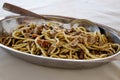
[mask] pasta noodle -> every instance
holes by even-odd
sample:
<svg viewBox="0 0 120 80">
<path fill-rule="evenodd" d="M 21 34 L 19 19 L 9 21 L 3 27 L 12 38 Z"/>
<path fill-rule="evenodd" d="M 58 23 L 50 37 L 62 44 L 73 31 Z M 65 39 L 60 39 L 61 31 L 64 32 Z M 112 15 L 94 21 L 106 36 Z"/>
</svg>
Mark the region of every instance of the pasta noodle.
<svg viewBox="0 0 120 80">
<path fill-rule="evenodd" d="M 47 22 L 45 23 L 40 25 L 34 24 L 24 24 L 20 25 L 19 27 L 10 34 L 6 36 L 1 37 L 0 39 L 0 43 L 1 43 L 14 49 L 22 51 L 30 54 L 46 56 L 47 57 L 57 58 L 70 59 L 78 59 L 85 60 L 90 59 L 103 58 L 114 54 L 120 51 L 120 45 L 116 43 L 109 41 L 105 35 L 100 33 L 100 32 L 88 32 L 84 26 L 80 26 L 74 27 L 74 26 L 69 29 L 65 28 L 63 28 L 64 26 L 54 22 Z"/>
</svg>

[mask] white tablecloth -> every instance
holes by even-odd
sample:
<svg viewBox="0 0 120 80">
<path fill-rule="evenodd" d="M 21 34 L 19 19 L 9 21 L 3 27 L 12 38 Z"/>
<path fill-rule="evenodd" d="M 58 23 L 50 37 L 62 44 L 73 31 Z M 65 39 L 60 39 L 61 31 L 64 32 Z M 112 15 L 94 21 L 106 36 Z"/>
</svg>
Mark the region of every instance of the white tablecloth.
<svg viewBox="0 0 120 80">
<path fill-rule="evenodd" d="M 37 13 L 42 14 L 59 15 L 64 16 L 68 16 L 72 17 L 88 19 L 93 21 L 96 22 L 107 25 L 115 29 L 120 30 L 120 0 L 0 0 L 0 18 L 4 18 L 6 16 L 13 15 L 17 15 L 3 10 L 2 7 L 3 3 L 5 2 L 9 2 L 11 3 L 30 10 Z M 96 68 L 84 70 L 79 70 L 59 69 L 46 67 L 40 66 L 30 63 L 26 62 L 11 55 L 7 52 L 0 48 L 0 80 L 120 80 L 120 61 L 118 61 L 112 62 L 106 65 Z"/>
</svg>

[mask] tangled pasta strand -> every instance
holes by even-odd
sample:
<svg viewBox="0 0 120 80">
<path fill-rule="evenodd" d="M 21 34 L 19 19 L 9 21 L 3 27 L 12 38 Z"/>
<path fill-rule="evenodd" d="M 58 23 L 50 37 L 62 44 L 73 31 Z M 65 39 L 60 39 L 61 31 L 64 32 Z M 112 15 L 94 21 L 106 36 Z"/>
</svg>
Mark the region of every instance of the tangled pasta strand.
<svg viewBox="0 0 120 80">
<path fill-rule="evenodd" d="M 31 54 L 37 55 L 41 55 L 54 58 L 74 59 L 85 59 L 83 60 L 90 59 L 103 58 L 114 54 L 120 51 L 120 46 L 119 44 L 110 42 L 105 35 L 100 33 L 100 32 L 88 32 L 84 26 L 72 27 L 70 29 L 62 28 L 65 26 L 62 26 L 53 22 L 49 22 L 44 24 L 38 25 L 34 24 L 24 25 L 20 25 L 17 29 L 13 31 L 13 33 L 8 36 L 4 36 L 1 38 L 0 39 L 0 43 L 15 49 L 18 50 Z"/>
</svg>

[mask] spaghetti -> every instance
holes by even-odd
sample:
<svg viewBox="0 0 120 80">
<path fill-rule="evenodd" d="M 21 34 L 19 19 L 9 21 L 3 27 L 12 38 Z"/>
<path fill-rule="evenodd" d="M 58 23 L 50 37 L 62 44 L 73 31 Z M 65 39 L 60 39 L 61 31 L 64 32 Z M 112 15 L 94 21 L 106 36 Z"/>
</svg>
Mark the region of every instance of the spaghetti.
<svg viewBox="0 0 120 80">
<path fill-rule="evenodd" d="M 118 52 L 120 49 L 120 45 L 116 43 L 113 43 L 107 39 L 107 37 L 99 32 L 91 32 L 87 31 L 85 27 L 83 26 L 71 27 L 70 29 L 62 28 L 65 27 L 54 22 L 49 22 L 40 25 L 32 24 L 21 25 L 9 35 L 8 36 L 4 36 L 0 39 L 0 43 L 1 43 L 14 49 L 25 52 L 31 54 L 37 55 L 41 55 L 54 58 L 73 59 L 80 59 L 84 60 L 89 59 L 103 58 L 114 54 Z"/>
</svg>

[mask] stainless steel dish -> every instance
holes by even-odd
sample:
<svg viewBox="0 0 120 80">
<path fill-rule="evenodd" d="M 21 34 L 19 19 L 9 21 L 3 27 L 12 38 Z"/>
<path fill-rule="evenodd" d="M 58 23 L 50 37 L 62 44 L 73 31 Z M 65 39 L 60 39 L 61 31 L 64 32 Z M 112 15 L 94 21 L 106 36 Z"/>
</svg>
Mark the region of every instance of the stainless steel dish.
<svg viewBox="0 0 120 80">
<path fill-rule="evenodd" d="M 120 54 L 120 52 L 117 53 L 111 56 L 105 58 L 89 60 L 76 60 L 66 59 L 62 59 L 46 57 L 30 54 L 28 54 L 24 52 L 18 51 L 3 45 L 4 44 L 0 44 L 0 48 L 1 47 L 7 51 L 15 56 L 16 56 L 24 60 L 37 64 L 46 66 L 62 68 L 89 68 L 99 66 L 103 64 L 105 64 L 113 60 L 117 56 Z M 120 44 L 120 37 L 119 32 L 109 27 L 103 25 L 97 24 L 93 22 L 86 20 L 82 19 L 78 19 L 66 17 L 59 16 L 47 15 L 42 15 L 45 17 L 50 19 L 48 20 L 52 20 L 63 23 L 63 24 L 68 25 L 70 24 L 71 25 L 75 23 L 80 23 L 78 24 L 83 25 L 87 27 L 91 26 L 95 26 L 93 27 L 92 31 L 97 29 L 98 28 L 99 29 L 101 33 L 103 33 L 110 38 L 115 42 Z M 24 24 L 33 23 L 40 24 L 46 20 L 31 17 L 23 16 L 15 16 L 17 17 L 13 17 L 1 20 L 0 23 L 0 35 L 1 37 L 3 33 L 9 33 L 13 31 L 11 30 L 14 30 L 19 24 L 23 24 L 24 22 Z M 97 28 L 93 28 L 95 27 L 97 27 Z M 87 29 L 89 29 L 88 27 Z"/>
</svg>

